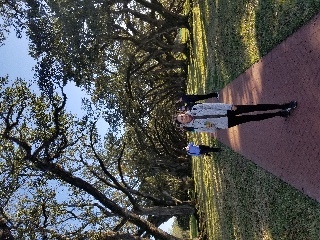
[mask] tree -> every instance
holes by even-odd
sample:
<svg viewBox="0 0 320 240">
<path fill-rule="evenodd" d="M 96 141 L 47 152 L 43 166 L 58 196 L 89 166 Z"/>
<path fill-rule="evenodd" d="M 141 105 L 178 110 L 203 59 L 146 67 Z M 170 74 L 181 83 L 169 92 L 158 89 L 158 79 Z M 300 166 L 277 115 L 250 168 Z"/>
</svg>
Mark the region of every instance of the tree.
<svg viewBox="0 0 320 240">
<path fill-rule="evenodd" d="M 173 103 L 180 93 L 185 91 L 187 51 L 186 44 L 176 40 L 180 28 L 189 28 L 188 19 L 188 14 L 183 14 L 183 7 L 184 1 L 174 0 L 154 0 L 150 1 L 140 0 L 131 0 L 83 1 L 67 0 L 61 1 L 51 0 L 47 1 L 29 0 L 27 1 L 16 1 L 14 5 L 9 1 L 5 1 L 2 7 L 13 12 L 19 6 L 19 15 L 6 15 L 6 19 L 23 19 L 27 35 L 30 39 L 30 53 L 38 62 L 36 68 L 38 84 L 43 92 L 51 93 L 55 84 L 65 85 L 69 81 L 74 81 L 77 85 L 84 86 L 92 96 L 92 101 L 103 110 L 103 116 L 114 132 L 118 131 L 125 122 L 127 129 L 133 128 L 138 139 L 150 138 L 148 146 L 160 147 L 166 150 L 166 154 L 159 156 L 168 162 L 173 158 L 178 158 L 181 153 L 181 147 L 174 149 L 166 149 L 166 146 L 174 146 L 183 136 L 172 128 L 172 121 L 167 120 L 174 108 Z M 143 141 L 139 141 L 139 145 L 145 145 Z"/>
<path fill-rule="evenodd" d="M 177 131 L 172 124 L 171 117 L 174 99 L 185 89 L 187 44 L 177 41 L 179 28 L 188 27 L 188 15 L 183 15 L 183 1 L 167 0 L 111 0 L 107 1 L 53 0 L 46 1 L 29 0 L 23 1 L 4 1 L 0 7 L 5 17 L 8 25 L 18 20 L 22 29 L 26 29 L 31 44 L 30 53 L 38 62 L 36 68 L 38 84 L 43 93 L 39 98 L 24 90 L 25 98 L 14 100 L 23 104 L 28 108 L 13 104 L 12 110 L 5 108 L 9 115 L 2 117 L 7 127 L 2 135 L 5 152 L 18 157 L 14 162 L 10 156 L 3 156 L 3 169 L 2 180 L 9 176 L 10 195 L 2 194 L 8 199 L 3 205 L 12 205 L 12 199 L 21 199 L 20 203 L 23 207 L 17 216 L 26 224 L 11 224 L 11 216 L 6 217 L 8 226 L 18 229 L 27 229 L 35 234 L 58 236 L 57 226 L 64 228 L 64 224 L 73 224 L 75 218 L 81 223 L 63 234 L 67 236 L 73 232 L 83 233 L 87 229 L 119 229 L 123 225 L 131 231 L 131 226 L 128 222 L 134 223 L 140 237 L 145 231 L 152 232 L 144 223 L 137 223 L 122 214 L 119 209 L 109 215 L 111 205 L 107 205 L 92 192 L 99 191 L 112 203 L 112 199 L 121 199 L 120 209 L 127 208 L 139 218 L 152 208 L 165 213 L 164 207 L 170 206 L 172 214 L 187 205 L 185 193 L 177 192 L 182 181 L 176 178 L 186 174 L 190 166 L 190 158 L 184 158 L 182 148 L 185 144 L 185 135 Z M 65 112 L 64 107 L 66 97 L 62 87 L 69 81 L 74 81 L 77 85 L 85 87 L 93 98 L 86 103 L 89 111 L 93 103 L 100 111 L 89 119 L 77 120 Z M 97 135 L 94 123 L 99 115 L 105 119 L 114 133 L 124 129 L 124 134 L 120 137 L 109 133 L 103 142 Z M 64 191 L 72 197 L 72 204 L 68 201 L 58 202 L 56 192 Z M 169 216 L 147 217 L 156 226 Z M 86 182 L 80 186 L 71 184 L 74 174 Z M 20 195 L 21 189 L 39 193 L 37 199 L 32 195 Z M 15 120 L 21 124 L 11 126 L 9 118 L 15 119 L 20 110 L 22 116 Z M 83 189 L 86 183 L 94 182 L 94 188 Z M 29 214 L 40 220 L 30 224 Z M 12 139 L 10 134 L 21 134 Z M 101 225 L 101 219 L 113 219 L 106 221 Z M 50 224 L 56 227 L 49 231 Z M 87 212 L 93 213 L 87 218 Z M 28 120 L 34 117 L 35 122 Z M 109 176 L 117 176 L 114 180 Z"/>
<path fill-rule="evenodd" d="M 6 0 L 2 0 L 1 2 L 0 0 L 0 14 L 1 18 L 0 25 L 0 46 L 3 45 L 6 38 L 6 33 L 10 33 L 10 29 L 14 29 L 17 37 L 20 38 L 24 28 L 25 28 L 25 19 L 23 7 L 22 8 L 23 4 L 19 4 L 15 1 Z"/>
<path fill-rule="evenodd" d="M 43 93 L 39 96 L 31 92 L 26 83 L 20 79 L 8 87 L 8 78 L 1 78 L 0 100 L 0 114 L 1 182 L 9 175 L 9 185 L 3 186 L 10 189 L 0 189 L 3 196 L 1 203 L 2 214 L 11 230 L 12 234 L 19 237 L 26 236 L 47 239 L 91 235 L 107 236 L 109 228 L 111 236 L 125 227 L 133 237 L 140 229 L 154 236 L 158 239 L 178 239 L 159 229 L 151 222 L 147 220 L 147 216 L 166 216 L 192 214 L 194 210 L 192 203 L 177 200 L 168 195 L 156 196 L 138 190 L 136 179 L 129 179 L 124 174 L 122 162 L 125 158 L 124 154 L 125 144 L 115 152 L 115 147 L 119 140 L 115 137 L 112 145 L 106 148 L 99 146 L 99 137 L 93 124 L 88 117 L 81 119 L 76 119 L 64 110 L 67 99 L 62 87 L 58 87 L 59 93 L 55 92 L 50 95 Z"/>
<path fill-rule="evenodd" d="M 21 36 L 21 31 L 25 29 L 30 41 L 30 53 L 38 62 L 36 68 L 37 78 L 40 88 L 44 91 L 51 91 L 53 84 L 58 82 L 63 86 L 69 81 L 74 81 L 77 85 L 85 87 L 93 96 L 94 101 L 103 101 L 109 110 L 104 113 L 111 127 L 116 129 L 127 106 L 121 102 L 125 94 L 132 93 L 133 101 L 139 101 L 135 98 L 142 92 L 143 104 L 149 101 L 152 109 L 154 104 L 161 102 L 166 98 L 177 96 L 177 86 L 182 92 L 185 86 L 184 82 L 186 78 L 186 44 L 176 40 L 180 28 L 188 28 L 188 14 L 182 14 L 184 1 L 169 1 L 122 0 L 94 1 L 66 0 L 62 1 L 52 0 L 46 1 L 28 0 L 26 1 L 2 1 L 0 7 L 1 14 L 4 20 L 0 32 L 8 31 L 8 26 L 15 27 L 17 34 Z M 160 96 L 156 100 L 150 96 Z M 4 34 L 0 39 L 5 39 Z M 131 87 L 134 82 L 135 88 Z"/>
<path fill-rule="evenodd" d="M 188 239 L 190 233 L 188 232 L 190 231 L 186 231 L 182 229 L 179 225 L 176 218 L 175 220 L 174 218 L 174 221 L 172 227 L 172 234 L 173 232 L 175 236 L 178 236 L 183 239 Z"/>
</svg>

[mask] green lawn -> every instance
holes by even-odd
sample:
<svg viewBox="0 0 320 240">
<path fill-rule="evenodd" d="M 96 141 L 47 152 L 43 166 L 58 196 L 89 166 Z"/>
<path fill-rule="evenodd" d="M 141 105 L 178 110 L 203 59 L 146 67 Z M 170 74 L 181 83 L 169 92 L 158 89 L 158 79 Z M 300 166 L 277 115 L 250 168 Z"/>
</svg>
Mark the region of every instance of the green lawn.
<svg viewBox="0 0 320 240">
<path fill-rule="evenodd" d="M 241 239 L 245 240 L 256 239 L 320 239 L 320 204 L 307 197 L 223 145 L 224 151 L 213 157 L 193 158 L 194 177 L 198 203 L 197 208 L 203 215 L 200 224 L 210 240 L 215 239 L 227 240 L 232 239 Z M 320 1 L 304 0 L 289 1 L 283 0 L 246 1 L 234 0 L 200 0 L 192 2 L 192 22 L 193 28 L 190 34 L 192 40 L 191 59 L 189 70 L 188 93 L 201 93 L 223 88 L 226 84 L 234 79 L 288 36 L 309 20 L 320 11 Z M 205 134 L 189 134 L 188 137 L 196 143 L 211 144 L 219 144 Z M 193 222 L 191 232 L 195 235 Z"/>
</svg>

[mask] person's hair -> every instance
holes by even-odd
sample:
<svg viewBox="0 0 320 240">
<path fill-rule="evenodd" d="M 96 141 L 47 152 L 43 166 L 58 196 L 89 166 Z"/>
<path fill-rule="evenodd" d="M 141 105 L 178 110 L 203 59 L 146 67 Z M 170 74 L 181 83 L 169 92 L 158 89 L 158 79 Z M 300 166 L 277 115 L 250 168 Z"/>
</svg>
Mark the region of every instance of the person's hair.
<svg viewBox="0 0 320 240">
<path fill-rule="evenodd" d="M 184 110 L 177 110 L 176 112 L 176 116 L 180 114 L 185 114 L 186 111 Z"/>
<path fill-rule="evenodd" d="M 177 113 L 176 116 L 176 122 L 180 124 L 182 124 L 178 119 L 177 117 L 181 114 L 184 114 L 184 112 L 180 112 L 182 113 Z"/>
<path fill-rule="evenodd" d="M 172 115 L 172 120 L 173 124 L 175 124 L 179 123 L 177 120 L 177 115 L 179 114 L 176 113 Z"/>
</svg>

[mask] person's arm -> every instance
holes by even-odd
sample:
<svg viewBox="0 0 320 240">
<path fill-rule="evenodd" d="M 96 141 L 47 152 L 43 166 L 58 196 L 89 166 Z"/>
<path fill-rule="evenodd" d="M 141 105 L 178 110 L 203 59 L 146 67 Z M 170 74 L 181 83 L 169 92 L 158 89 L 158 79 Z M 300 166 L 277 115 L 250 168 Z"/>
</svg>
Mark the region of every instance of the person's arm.
<svg viewBox="0 0 320 240">
<path fill-rule="evenodd" d="M 187 154 L 191 156 L 201 156 L 201 154 L 194 153 L 187 151 Z"/>
<path fill-rule="evenodd" d="M 186 128 L 192 128 L 193 130 L 193 132 L 203 132 L 214 133 L 217 129 L 214 124 L 213 124 L 209 122 L 204 119 L 201 119 L 196 122 L 190 123 L 186 125 L 183 126 Z M 188 113 L 187 111 L 186 113 Z"/>
<path fill-rule="evenodd" d="M 195 154 L 188 151 L 187 150 L 187 154 L 191 156 L 197 156 Z"/>
<path fill-rule="evenodd" d="M 200 103 L 202 104 L 197 104 L 192 107 L 195 108 L 199 110 L 199 109 L 210 110 L 216 109 L 217 110 L 231 110 L 233 106 L 234 105 L 223 103 Z"/>
</svg>

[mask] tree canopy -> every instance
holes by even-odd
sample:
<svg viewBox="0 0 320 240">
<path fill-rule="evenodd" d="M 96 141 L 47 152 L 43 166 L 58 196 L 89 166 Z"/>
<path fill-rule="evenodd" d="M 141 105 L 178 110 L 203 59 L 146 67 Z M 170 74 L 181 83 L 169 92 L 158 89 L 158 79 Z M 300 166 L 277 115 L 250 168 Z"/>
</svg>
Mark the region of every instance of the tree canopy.
<svg viewBox="0 0 320 240">
<path fill-rule="evenodd" d="M 27 236 L 38 239 L 65 239 L 69 237 L 87 238 L 142 239 L 152 235 L 157 239 L 176 239 L 157 227 L 172 216 L 191 214 L 195 211 L 193 203 L 188 200 L 180 178 L 189 175 L 190 160 L 182 149 L 186 144 L 185 135 L 176 129 L 171 118 L 175 100 L 184 91 L 187 71 L 187 44 L 179 41 L 180 28 L 188 28 L 188 14 L 183 14 L 183 1 L 131 0 L 90 1 L 58 0 L 39 1 L 35 0 L 19 1 L 4 0 L 0 4 L 2 19 L 0 41 L 4 44 L 5 32 L 13 28 L 19 37 L 24 30 L 30 40 L 30 53 L 37 61 L 35 78 L 40 89 L 39 95 L 32 92 L 29 83 L 21 79 L 13 81 L 3 75 L 1 79 L 0 119 L 1 123 L 0 134 L 1 201 L 0 206 L 1 230 L 11 236 L 20 237 Z M 87 115 L 80 119 L 67 112 L 65 106 L 68 99 L 63 87 L 71 80 L 84 89 L 92 96 L 85 104 Z M 100 136 L 94 123 L 102 116 L 110 127 L 106 136 Z"/>
<path fill-rule="evenodd" d="M 70 236 L 85 236 L 89 234 L 108 235 L 107 230 L 116 232 L 123 224 L 128 231 L 144 233 L 146 231 L 159 239 L 175 239 L 157 228 L 147 216 L 168 216 L 186 214 L 192 214 L 194 210 L 192 203 L 178 200 L 168 194 L 148 192 L 139 187 L 149 180 L 141 183 L 132 171 L 127 171 L 125 162 L 132 161 L 125 153 L 125 143 L 119 148 L 120 139 L 110 138 L 102 145 L 93 122 L 87 119 L 76 119 L 64 110 L 67 99 L 62 87 L 60 95 L 56 94 L 49 97 L 44 94 L 38 96 L 30 91 L 26 83 L 21 80 L 16 80 L 10 88 L 8 84 L 8 79 L 2 78 L 0 114 L 1 118 L 1 180 L 7 191 L 1 191 L 1 214 L 15 234 L 20 237 L 27 235 L 36 238 L 64 238 Z"/>
</svg>

